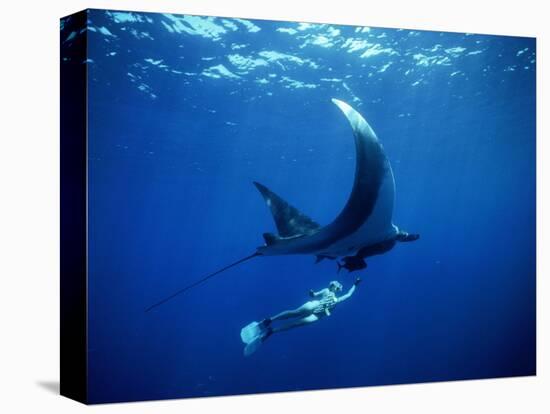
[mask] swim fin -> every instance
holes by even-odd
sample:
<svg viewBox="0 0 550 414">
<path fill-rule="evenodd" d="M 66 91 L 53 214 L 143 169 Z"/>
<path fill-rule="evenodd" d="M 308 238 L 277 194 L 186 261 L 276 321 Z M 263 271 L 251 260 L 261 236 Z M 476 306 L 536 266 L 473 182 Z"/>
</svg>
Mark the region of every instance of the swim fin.
<svg viewBox="0 0 550 414">
<path fill-rule="evenodd" d="M 247 357 L 251 355 L 257 351 L 260 347 L 264 340 L 263 341 L 263 336 L 258 336 L 254 338 L 254 340 L 247 344 L 244 349 L 244 356 Z"/>
<path fill-rule="evenodd" d="M 269 318 L 263 320 L 260 322 L 253 322 L 248 325 L 241 330 L 241 339 L 246 345 L 244 349 L 244 356 L 249 356 L 258 350 L 261 345 L 274 331 L 269 327 L 271 321 Z"/>
<path fill-rule="evenodd" d="M 249 344 L 254 341 L 258 337 L 259 337 L 263 334 L 264 330 L 263 326 L 261 322 L 255 322 L 255 321 L 241 329 L 241 339 L 245 344 Z"/>
</svg>

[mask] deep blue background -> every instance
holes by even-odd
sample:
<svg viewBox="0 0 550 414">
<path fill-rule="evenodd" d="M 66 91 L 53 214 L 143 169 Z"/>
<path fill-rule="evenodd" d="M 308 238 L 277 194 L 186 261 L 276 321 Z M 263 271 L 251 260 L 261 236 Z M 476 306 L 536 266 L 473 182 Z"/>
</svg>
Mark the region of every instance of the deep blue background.
<svg viewBox="0 0 550 414">
<path fill-rule="evenodd" d="M 209 19 L 181 20 L 177 17 L 152 14 L 122 14 L 91 11 L 89 25 L 89 159 L 89 395 L 92 402 L 212 395 L 525 375 L 535 374 L 535 39 L 372 28 L 252 21 L 257 29 L 234 20 Z M 337 276 L 347 290 L 354 276 L 336 275 L 333 261 L 314 265 L 312 256 L 257 258 L 146 314 L 143 309 L 197 278 L 250 253 L 262 243 L 261 232 L 275 230 L 270 214 L 251 181 L 261 181 L 321 224 L 328 224 L 343 206 L 351 188 L 355 160 L 352 135 L 347 121 L 330 101 L 333 97 L 345 100 L 361 112 L 377 132 L 393 166 L 397 187 L 394 222 L 404 230 L 422 234 L 418 242 L 399 245 L 386 255 L 372 258 L 356 295 L 319 324 L 275 336 L 251 358 L 243 358 L 239 331 L 247 323 L 306 302 L 309 288 L 320 289 Z M 350 49 L 349 39 L 368 42 L 356 50 Z M 239 66 L 234 55 L 252 60 Z M 208 69 L 222 64 L 229 72 Z"/>
</svg>

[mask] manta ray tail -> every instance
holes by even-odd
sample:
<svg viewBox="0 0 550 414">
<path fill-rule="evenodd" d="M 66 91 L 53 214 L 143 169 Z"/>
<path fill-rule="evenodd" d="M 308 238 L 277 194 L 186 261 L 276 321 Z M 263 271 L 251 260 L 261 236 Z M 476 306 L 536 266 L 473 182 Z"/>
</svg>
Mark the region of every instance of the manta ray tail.
<svg viewBox="0 0 550 414">
<path fill-rule="evenodd" d="M 253 258 L 261 255 L 261 253 L 256 252 L 252 254 L 243 258 L 220 269 L 196 281 L 191 284 L 186 286 L 167 297 L 156 303 L 148 307 L 144 312 L 148 312 L 153 309 L 165 303 L 179 295 L 201 284 L 211 278 L 227 270 L 240 264 Z"/>
<path fill-rule="evenodd" d="M 276 242 L 279 237 L 285 238 L 300 236 L 315 233 L 320 227 L 320 225 L 291 205 L 282 198 L 260 183 L 254 182 L 255 187 L 259 190 L 271 212 L 277 228 L 280 237 L 269 233 L 264 233 L 264 239 L 268 245 Z"/>
</svg>

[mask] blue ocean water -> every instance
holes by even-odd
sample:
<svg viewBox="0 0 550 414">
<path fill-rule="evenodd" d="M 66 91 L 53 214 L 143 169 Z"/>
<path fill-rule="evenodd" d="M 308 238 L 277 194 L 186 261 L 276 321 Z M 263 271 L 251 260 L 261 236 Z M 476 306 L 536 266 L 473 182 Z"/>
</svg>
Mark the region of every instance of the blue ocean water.
<svg viewBox="0 0 550 414">
<path fill-rule="evenodd" d="M 89 165 L 89 397 L 92 402 L 170 398 L 531 375 L 536 371 L 535 282 L 535 39 L 527 38 L 378 28 L 90 10 L 88 44 Z M 147 313 L 143 310 L 198 278 L 251 253 L 263 242 L 262 233 L 276 231 L 270 213 L 251 181 L 261 181 L 320 224 L 328 224 L 343 207 L 351 188 L 356 161 L 351 128 L 330 98 L 346 101 L 366 117 L 383 143 L 397 181 L 394 222 L 404 230 L 422 235 L 417 242 L 398 244 L 391 252 L 368 259 L 368 270 L 339 275 L 332 260 L 315 264 L 312 256 L 260 257 L 233 269 Z M 273 336 L 257 353 L 245 359 L 239 333 L 244 325 L 307 302 L 309 289 L 319 290 L 336 278 L 349 288 L 357 274 L 364 280 L 353 297 L 319 323 Z M 62 22 L 62 35 L 69 44 L 84 35 L 73 30 L 70 19 Z"/>
</svg>

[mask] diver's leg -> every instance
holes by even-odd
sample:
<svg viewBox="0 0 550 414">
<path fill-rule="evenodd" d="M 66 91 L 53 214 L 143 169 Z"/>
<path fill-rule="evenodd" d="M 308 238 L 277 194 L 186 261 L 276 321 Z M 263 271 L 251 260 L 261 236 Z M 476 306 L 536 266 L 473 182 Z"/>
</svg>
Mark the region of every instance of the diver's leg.
<svg viewBox="0 0 550 414">
<path fill-rule="evenodd" d="M 278 320 L 283 320 L 293 318 L 301 318 L 306 317 L 312 314 L 313 310 L 318 306 L 318 301 L 310 301 L 296 309 L 284 311 L 270 318 L 269 317 L 270 322 Z"/>
<path fill-rule="evenodd" d="M 276 333 L 285 331 L 302 326 L 304 326 L 318 321 L 320 319 L 315 315 L 310 315 L 289 323 L 281 325 L 282 326 L 272 328 L 270 333 Z"/>
<path fill-rule="evenodd" d="M 271 317 L 271 321 L 283 320 L 297 317 L 301 316 L 297 309 L 293 310 L 289 310 L 281 312 L 280 313 L 276 315 Z"/>
</svg>

